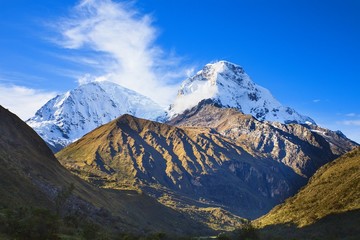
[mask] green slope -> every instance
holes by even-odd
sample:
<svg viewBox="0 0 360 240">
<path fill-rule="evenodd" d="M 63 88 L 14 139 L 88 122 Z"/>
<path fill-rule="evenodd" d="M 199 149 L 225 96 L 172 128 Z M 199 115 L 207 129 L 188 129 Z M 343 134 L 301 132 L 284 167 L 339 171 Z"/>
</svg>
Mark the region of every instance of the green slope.
<svg viewBox="0 0 360 240">
<path fill-rule="evenodd" d="M 289 222 L 297 224 L 299 226 L 303 226 L 311 224 L 324 217 L 331 214 L 343 213 L 348 211 L 360 209 L 360 148 L 357 148 L 319 169 L 306 186 L 297 194 L 293 197 L 289 199 L 283 204 L 276 207 L 268 214 L 256 221 L 263 226 L 272 224 L 285 223 Z"/>
<path fill-rule="evenodd" d="M 277 206 L 266 215 L 258 219 L 253 222 L 257 228 L 261 228 L 265 239 L 273 239 L 269 236 L 276 236 L 276 239 L 289 239 L 293 238 L 302 239 L 360 239 L 360 149 L 359 147 L 319 169 L 314 175 L 306 186 L 302 189 L 293 197 L 288 199 L 282 204 Z"/>
</svg>

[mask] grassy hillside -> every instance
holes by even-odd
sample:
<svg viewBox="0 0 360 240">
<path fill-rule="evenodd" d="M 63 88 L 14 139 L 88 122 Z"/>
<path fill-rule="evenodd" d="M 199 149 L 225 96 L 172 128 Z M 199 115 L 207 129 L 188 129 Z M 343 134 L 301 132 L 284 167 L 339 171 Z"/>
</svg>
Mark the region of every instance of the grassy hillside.
<svg viewBox="0 0 360 240">
<path fill-rule="evenodd" d="M 285 201 L 285 203 L 276 207 L 268 214 L 255 221 L 255 224 L 260 227 L 271 225 L 291 223 L 299 227 L 303 227 L 314 223 L 320 220 L 324 221 L 324 217 L 331 219 L 331 215 L 345 216 L 349 223 L 352 219 L 354 224 L 360 224 L 359 212 L 360 206 L 360 148 L 357 148 L 332 162 L 324 166 L 317 171 L 306 186 L 297 194 L 293 197 Z M 344 224 L 340 222 L 334 223 L 333 227 L 339 227 Z"/>
</svg>

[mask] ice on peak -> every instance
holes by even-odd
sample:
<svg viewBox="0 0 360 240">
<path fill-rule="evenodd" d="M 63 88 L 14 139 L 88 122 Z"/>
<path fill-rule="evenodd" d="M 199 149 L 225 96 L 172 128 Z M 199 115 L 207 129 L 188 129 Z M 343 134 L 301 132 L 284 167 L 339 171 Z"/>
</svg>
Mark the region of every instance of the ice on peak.
<svg viewBox="0 0 360 240">
<path fill-rule="evenodd" d="M 247 114 L 251 114 L 255 117 L 260 120 L 276 121 L 285 123 L 292 122 L 304 123 L 309 122 L 316 124 L 311 118 L 299 114 L 294 110 L 290 108 L 282 106 L 272 95 L 270 91 L 254 83 L 241 66 L 225 61 L 218 61 L 207 65 L 195 75 L 187 79 L 182 83 L 177 97 L 171 106 L 169 112 L 169 116 L 173 117 L 195 106 L 201 101 L 205 99 L 212 99 L 220 102 L 222 106 L 236 108 Z"/>
<path fill-rule="evenodd" d="M 239 65 L 232 63 L 228 61 L 223 60 L 219 60 L 221 61 L 218 61 L 211 63 L 205 65 L 205 68 L 211 68 L 219 72 L 229 70 L 235 72 L 239 72 L 244 73 L 244 72 L 243 68 Z"/>
<path fill-rule="evenodd" d="M 245 72 L 243 68 L 239 65 L 226 61 L 222 61 L 224 60 L 212 63 L 210 63 L 205 65 L 202 71 L 206 72 L 208 74 L 227 74 L 238 75 L 245 74 Z"/>
<path fill-rule="evenodd" d="M 102 81 L 100 82 L 93 82 L 81 85 L 74 89 L 56 97 L 47 102 L 42 108 L 38 110 L 34 117 L 30 118 L 27 122 L 43 139 L 54 147 L 62 147 L 74 141 L 99 126 L 111 121 L 123 114 L 128 113 L 138 117 L 154 120 L 159 120 L 160 117 L 164 117 L 165 113 L 164 109 L 150 99 L 134 91 L 111 82 Z"/>
</svg>

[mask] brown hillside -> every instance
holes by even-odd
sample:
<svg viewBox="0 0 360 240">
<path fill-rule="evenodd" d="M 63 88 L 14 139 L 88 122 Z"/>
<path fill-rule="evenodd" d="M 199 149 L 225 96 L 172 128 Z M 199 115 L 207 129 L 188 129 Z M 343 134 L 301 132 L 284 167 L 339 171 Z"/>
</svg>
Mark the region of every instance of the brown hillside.
<svg viewBox="0 0 360 240">
<path fill-rule="evenodd" d="M 142 232 L 151 232 L 164 231 L 176 234 L 183 234 L 208 232 L 208 228 L 192 220 L 186 215 L 175 211 L 160 204 L 152 198 L 134 191 L 122 191 L 99 189 L 73 175 L 58 162 L 41 138 L 28 126 L 15 115 L 0 106 L 0 207 L 35 206 L 54 210 L 56 198 L 61 190 L 73 183 L 75 188 L 73 193 L 67 200 L 61 211 L 76 211 L 76 214 L 82 214 L 102 225 L 119 231 Z"/>
<path fill-rule="evenodd" d="M 161 200 L 167 199 L 164 203 L 170 206 L 178 207 L 181 203 L 203 207 L 221 207 L 241 216 L 251 218 L 264 214 L 272 207 L 294 193 L 304 179 L 282 163 L 259 158 L 247 149 L 240 147 L 231 140 L 224 137 L 210 129 L 202 127 L 186 128 L 180 128 L 133 117 L 129 115 L 125 115 L 111 122 L 96 129 L 78 141 L 68 146 L 56 155 L 62 164 L 83 178 L 106 188 L 139 188 Z M 176 201 L 170 197 L 174 194 L 181 197 Z"/>
<path fill-rule="evenodd" d="M 283 204 L 276 207 L 268 214 L 254 222 L 259 226 L 264 226 L 277 224 L 292 223 L 301 227 L 316 222 L 325 217 L 336 214 L 346 214 L 352 212 L 359 211 L 360 207 L 360 148 L 357 148 L 332 162 L 324 166 L 317 171 L 306 186 L 297 194 L 293 197 L 289 199 Z M 354 224 L 360 224 L 359 218 L 352 219 Z M 354 216 L 358 216 L 357 212 Z"/>
</svg>

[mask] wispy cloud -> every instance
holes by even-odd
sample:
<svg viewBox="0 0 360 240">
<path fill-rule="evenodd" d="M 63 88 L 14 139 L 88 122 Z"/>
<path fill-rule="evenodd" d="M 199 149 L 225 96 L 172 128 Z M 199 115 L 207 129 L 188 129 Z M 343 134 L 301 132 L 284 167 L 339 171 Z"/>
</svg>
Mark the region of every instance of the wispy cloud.
<svg viewBox="0 0 360 240">
<path fill-rule="evenodd" d="M 0 83 L 5 84 L 15 83 L 18 84 L 25 84 L 30 81 L 35 82 L 40 82 L 46 80 L 42 77 L 36 76 L 32 74 L 27 74 L 19 72 L 11 71 L 5 71 L 1 70 L 0 73 Z"/>
<path fill-rule="evenodd" d="M 50 99 L 54 97 L 57 94 L 54 92 L 47 92 L 42 90 L 38 90 L 24 87 L 15 85 L 0 84 L 0 105 L 8 109 L 17 115 L 23 120 L 26 120 L 34 115 L 36 111 Z"/>
<path fill-rule="evenodd" d="M 360 126 L 360 120 L 345 120 L 343 121 L 339 121 L 338 123 L 343 125 L 354 126 Z"/>
<path fill-rule="evenodd" d="M 341 130 L 348 138 L 357 142 L 358 143 L 360 143 L 360 119 L 358 119 L 353 121 L 345 120 L 340 120 L 328 121 L 320 122 L 319 125 L 326 128 L 333 130 Z M 344 116 L 343 113 L 342 116 Z"/>
<path fill-rule="evenodd" d="M 349 114 L 345 114 L 345 116 L 350 117 L 355 117 L 358 115 L 355 113 L 347 113 Z"/>
<path fill-rule="evenodd" d="M 188 70 L 179 66 L 181 60 L 172 53 L 167 53 L 155 43 L 158 33 L 157 29 L 153 25 L 153 21 L 151 15 L 141 14 L 130 3 L 116 2 L 109 0 L 84 0 L 73 9 L 70 17 L 61 20 L 57 26 L 61 34 L 61 38 L 56 42 L 63 47 L 69 49 L 93 51 L 96 55 L 96 59 L 83 58 L 83 62 L 91 65 L 95 68 L 97 73 L 101 70 L 101 76 L 89 76 L 92 74 L 85 73 L 78 82 L 81 83 L 91 80 L 104 79 L 115 82 L 148 96 L 162 104 L 168 104 L 169 102 L 176 93 L 177 85 L 174 85 L 174 79 L 181 79 L 185 78 Z"/>
<path fill-rule="evenodd" d="M 316 103 L 318 103 L 322 100 L 318 99 L 315 99 L 311 102 Z"/>
</svg>

